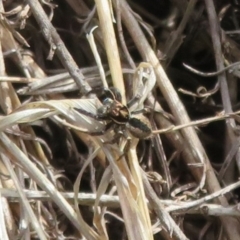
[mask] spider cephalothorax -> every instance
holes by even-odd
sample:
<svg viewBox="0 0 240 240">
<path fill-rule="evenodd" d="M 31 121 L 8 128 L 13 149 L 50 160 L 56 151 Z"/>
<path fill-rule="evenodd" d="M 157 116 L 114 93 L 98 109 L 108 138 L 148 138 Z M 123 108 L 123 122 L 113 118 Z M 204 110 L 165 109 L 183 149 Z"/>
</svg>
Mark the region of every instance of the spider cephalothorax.
<svg viewBox="0 0 240 240">
<path fill-rule="evenodd" d="M 85 115 L 93 118 L 97 120 L 103 120 L 108 121 L 106 127 L 103 131 L 97 132 L 89 132 L 89 134 L 94 135 L 100 135 L 104 134 L 107 130 L 113 126 L 114 124 L 121 127 L 125 126 L 128 131 L 135 137 L 141 139 L 147 138 L 151 136 L 152 132 L 151 125 L 148 119 L 140 113 L 142 111 L 130 112 L 129 108 L 138 100 L 136 97 L 131 100 L 125 105 L 122 102 L 122 98 L 120 92 L 116 88 L 112 88 L 108 89 L 104 88 L 98 91 L 95 90 L 90 92 L 92 93 L 94 92 L 98 97 L 102 104 L 102 105 L 97 111 L 96 115 L 92 113 L 86 111 L 82 109 L 75 109 Z M 117 128 L 113 129 L 116 131 Z"/>
</svg>

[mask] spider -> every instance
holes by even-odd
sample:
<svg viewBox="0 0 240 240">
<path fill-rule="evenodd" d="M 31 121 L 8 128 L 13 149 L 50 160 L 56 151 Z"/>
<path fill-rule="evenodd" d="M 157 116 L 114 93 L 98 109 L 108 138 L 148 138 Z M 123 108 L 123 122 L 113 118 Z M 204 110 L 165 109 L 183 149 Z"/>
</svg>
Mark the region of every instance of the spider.
<svg viewBox="0 0 240 240">
<path fill-rule="evenodd" d="M 150 137 L 152 133 L 151 125 L 148 119 L 142 114 L 143 110 L 134 111 L 130 112 L 129 108 L 140 98 L 138 96 L 134 97 L 125 105 L 122 102 L 122 98 L 121 94 L 118 89 L 112 87 L 110 88 L 103 88 L 99 91 L 95 90 L 90 91 L 88 94 L 92 93 L 96 93 L 97 96 L 102 104 L 102 106 L 97 110 L 97 114 L 94 114 L 82 109 L 75 109 L 80 113 L 100 121 L 106 121 L 108 122 L 106 126 L 102 131 L 96 132 L 87 132 L 91 135 L 103 135 L 107 130 L 111 128 L 115 125 L 118 126 L 113 130 L 119 130 L 124 127 L 130 132 L 132 136 L 140 139 L 144 139 Z"/>
</svg>

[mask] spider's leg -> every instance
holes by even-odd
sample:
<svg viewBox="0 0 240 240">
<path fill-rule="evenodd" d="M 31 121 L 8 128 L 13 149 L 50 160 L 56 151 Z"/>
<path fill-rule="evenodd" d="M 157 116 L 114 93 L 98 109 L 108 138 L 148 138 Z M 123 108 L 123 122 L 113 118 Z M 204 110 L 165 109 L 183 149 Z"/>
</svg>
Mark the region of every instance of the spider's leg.
<svg viewBox="0 0 240 240">
<path fill-rule="evenodd" d="M 108 116 L 107 116 L 103 114 L 95 114 L 87 111 L 83 109 L 75 108 L 74 108 L 76 111 L 86 116 L 93 118 L 93 119 L 101 121 L 102 120 L 107 120 L 109 119 Z"/>
<path fill-rule="evenodd" d="M 108 88 L 110 89 L 115 98 L 118 102 L 122 102 L 122 96 L 120 92 L 117 88 L 113 87 Z"/>
<path fill-rule="evenodd" d="M 115 99 L 115 89 L 113 93 L 111 87 L 110 89 L 102 87 L 97 87 L 99 88 L 95 88 L 90 91 L 85 95 L 88 96 L 91 94 L 96 94 L 96 95 L 101 102 L 102 102 L 106 99 L 109 98 L 113 100 Z"/>
<path fill-rule="evenodd" d="M 133 111 L 131 113 L 132 115 L 143 114 L 149 113 L 151 111 L 147 108 L 144 108 L 139 110 Z"/>
</svg>

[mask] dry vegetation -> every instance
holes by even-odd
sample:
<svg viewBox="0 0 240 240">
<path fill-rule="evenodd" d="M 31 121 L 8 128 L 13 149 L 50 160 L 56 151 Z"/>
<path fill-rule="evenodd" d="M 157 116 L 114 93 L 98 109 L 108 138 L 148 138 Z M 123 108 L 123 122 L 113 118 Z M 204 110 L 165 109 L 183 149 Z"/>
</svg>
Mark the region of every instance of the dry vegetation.
<svg viewBox="0 0 240 240">
<path fill-rule="evenodd" d="M 240 49 L 239 27 L 240 23 L 240 1 L 221 0 L 217 1 L 175 0 L 94 0 L 25 0 L 0 1 L 1 16 L 0 23 L 1 36 L 0 47 L 0 102 L 1 106 L 0 133 L 0 239 L 129 239 L 134 240 L 147 239 L 194 239 L 240 239 L 239 182 L 240 163 L 239 116 L 239 93 L 238 88 Z M 89 132 L 102 131 L 111 120 L 101 121 L 84 114 L 80 109 L 96 115 L 102 104 L 95 94 L 86 94 L 92 89 L 99 92 L 102 87 L 108 88 L 115 86 L 123 96 L 123 106 L 135 95 L 139 96 L 138 101 L 129 108 L 130 112 L 146 109 L 145 115 L 152 124 L 152 136 L 146 139 L 138 139 L 132 136 L 125 125 L 115 124 L 102 135 L 94 136 Z M 113 140 L 117 132 L 123 133 Z"/>
</svg>

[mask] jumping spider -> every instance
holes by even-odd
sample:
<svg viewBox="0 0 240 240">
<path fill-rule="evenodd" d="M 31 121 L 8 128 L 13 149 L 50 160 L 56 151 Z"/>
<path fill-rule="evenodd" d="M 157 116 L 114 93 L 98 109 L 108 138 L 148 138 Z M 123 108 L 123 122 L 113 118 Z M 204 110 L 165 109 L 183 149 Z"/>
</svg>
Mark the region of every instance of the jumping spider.
<svg viewBox="0 0 240 240">
<path fill-rule="evenodd" d="M 151 125 L 149 121 L 146 117 L 142 115 L 143 110 L 130 112 L 129 108 L 140 98 L 136 96 L 125 105 L 122 102 L 122 97 L 118 89 L 112 87 L 108 89 L 104 88 L 98 91 L 96 90 L 91 91 L 90 93 L 95 93 L 103 105 L 98 109 L 96 115 L 85 110 L 81 109 L 75 109 L 80 113 L 100 121 L 106 121 L 108 122 L 104 130 L 97 132 L 89 132 L 89 134 L 94 135 L 103 135 L 107 130 L 111 128 L 115 125 L 117 126 L 113 131 L 120 130 L 124 126 L 131 134 L 131 135 L 137 138 L 142 139 L 150 137 L 152 133 Z"/>
</svg>

